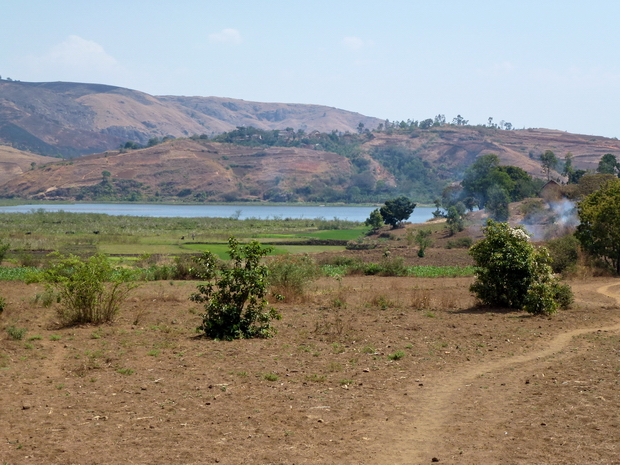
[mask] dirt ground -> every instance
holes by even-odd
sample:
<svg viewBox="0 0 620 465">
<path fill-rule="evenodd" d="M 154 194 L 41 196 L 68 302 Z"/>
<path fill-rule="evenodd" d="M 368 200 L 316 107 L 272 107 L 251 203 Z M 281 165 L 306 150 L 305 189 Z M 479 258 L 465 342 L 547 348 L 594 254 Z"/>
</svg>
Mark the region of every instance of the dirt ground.
<svg viewBox="0 0 620 465">
<path fill-rule="evenodd" d="M 420 279 L 359 276 L 341 279 L 324 278 L 313 284 L 303 300 L 276 305 L 283 315 L 274 339 L 219 342 L 197 337 L 200 307 L 188 300 L 196 282 L 159 282 L 144 284 L 133 292 L 113 325 L 57 328 L 54 308 L 44 308 L 35 298 L 42 290 L 41 286 L 0 281 L 0 294 L 8 300 L 0 321 L 0 461 L 4 464 L 358 464 L 607 464 L 620 463 L 620 311 L 620 280 L 608 278 L 593 278 L 570 282 L 576 295 L 576 305 L 548 319 L 520 312 L 478 308 L 467 289 L 473 278 Z M 11 325 L 29 330 L 21 341 L 10 339 L 6 330 Z"/>
</svg>

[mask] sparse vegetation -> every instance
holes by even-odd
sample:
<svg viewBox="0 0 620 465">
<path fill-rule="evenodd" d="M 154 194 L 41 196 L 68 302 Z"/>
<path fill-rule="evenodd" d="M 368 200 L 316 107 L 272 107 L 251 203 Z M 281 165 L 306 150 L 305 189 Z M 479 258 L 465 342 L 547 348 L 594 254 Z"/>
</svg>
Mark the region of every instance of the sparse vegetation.
<svg viewBox="0 0 620 465">
<path fill-rule="evenodd" d="M 27 328 L 19 328 L 13 325 L 11 325 L 6 328 L 6 331 L 9 338 L 13 340 L 22 340 L 27 332 Z"/>
<path fill-rule="evenodd" d="M 305 291 L 310 283 L 316 279 L 320 274 L 320 269 L 309 255 L 293 255 L 287 254 L 275 258 L 268 263 L 269 276 L 268 280 L 274 295 L 280 295 L 289 300 L 294 300 L 304 295 Z"/>
<path fill-rule="evenodd" d="M 135 287 L 131 273 L 124 269 L 112 267 L 107 257 L 101 254 L 96 255 L 84 261 L 74 255 L 62 256 L 58 254 L 51 266 L 40 273 L 31 275 L 31 281 L 40 281 L 45 283 L 48 292 L 54 292 L 59 300 L 58 315 L 63 324 L 68 325 L 82 324 L 86 323 L 99 324 L 112 321 L 131 289 Z"/>
</svg>

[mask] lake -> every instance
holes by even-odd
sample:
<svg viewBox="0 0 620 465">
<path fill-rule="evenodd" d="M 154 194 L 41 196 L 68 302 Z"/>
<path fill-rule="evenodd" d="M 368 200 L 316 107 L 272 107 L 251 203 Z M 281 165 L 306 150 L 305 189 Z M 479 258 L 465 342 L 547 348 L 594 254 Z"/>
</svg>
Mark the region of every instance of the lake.
<svg viewBox="0 0 620 465">
<path fill-rule="evenodd" d="M 329 220 L 336 218 L 351 221 L 364 222 L 376 207 L 356 206 L 296 206 L 231 204 L 221 205 L 176 205 L 154 204 L 80 204 L 44 205 L 24 205 L 0 207 L 0 213 L 28 213 L 39 210 L 50 211 L 61 211 L 77 213 L 96 213 L 112 215 L 142 216 L 151 217 L 212 217 L 223 218 L 234 217 L 240 219 L 254 218 L 259 219 L 282 219 L 286 218 L 297 219 L 310 219 L 323 218 Z M 416 207 L 408 221 L 415 223 L 422 223 L 433 217 L 434 207 Z"/>
</svg>

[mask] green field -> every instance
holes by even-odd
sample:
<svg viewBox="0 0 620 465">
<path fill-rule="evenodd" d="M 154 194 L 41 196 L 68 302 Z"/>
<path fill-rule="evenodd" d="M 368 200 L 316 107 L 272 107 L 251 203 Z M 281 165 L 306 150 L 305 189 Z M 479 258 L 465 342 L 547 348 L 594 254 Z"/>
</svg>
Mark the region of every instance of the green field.
<svg viewBox="0 0 620 465">
<path fill-rule="evenodd" d="M 344 245 L 316 245 L 307 243 L 311 239 L 347 241 L 358 237 L 368 231 L 360 223 L 338 220 L 282 219 L 260 220 L 256 219 L 238 220 L 227 218 L 161 218 L 105 215 L 101 214 L 60 212 L 46 212 L 39 208 L 27 213 L 2 213 L 0 224 L 0 239 L 11 244 L 8 258 L 18 262 L 29 255 L 43 256 L 51 251 L 59 251 L 64 254 L 72 253 L 80 255 L 100 252 L 110 255 L 137 256 L 147 254 L 181 255 L 209 250 L 222 257 L 226 257 L 227 241 L 230 236 L 236 236 L 242 243 L 255 239 L 276 244 L 273 254 L 294 253 L 309 253 L 344 249 Z M 287 242 L 281 245 L 277 242 Z"/>
</svg>

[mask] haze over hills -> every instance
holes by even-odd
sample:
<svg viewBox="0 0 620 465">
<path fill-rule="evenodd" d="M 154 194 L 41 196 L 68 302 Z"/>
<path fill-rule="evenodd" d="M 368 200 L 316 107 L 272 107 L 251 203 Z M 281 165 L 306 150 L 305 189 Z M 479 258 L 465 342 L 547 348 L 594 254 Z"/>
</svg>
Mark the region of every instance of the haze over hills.
<svg viewBox="0 0 620 465">
<path fill-rule="evenodd" d="M 540 155 L 549 149 L 561 160 L 570 151 L 575 169 L 594 170 L 602 156 L 608 152 L 620 158 L 620 140 L 541 129 L 506 130 L 491 126 L 475 126 L 440 123 L 427 125 L 390 122 L 324 106 L 252 102 L 216 97 L 153 96 L 129 89 L 95 84 L 63 83 L 25 83 L 0 80 L 0 141 L 6 146 L 0 153 L 0 196 L 38 199 L 175 201 L 254 201 L 379 202 L 387 197 L 402 194 L 427 203 L 438 197 L 445 186 L 460 180 L 466 168 L 482 155 L 495 153 L 504 165 L 515 165 L 535 177 L 542 177 Z M 18 147 L 37 153 L 63 154 L 69 162 L 17 150 Z M 129 141 L 138 143 L 126 149 L 118 150 Z M 551 176 L 560 179 L 558 171 Z"/>
<path fill-rule="evenodd" d="M 376 128 L 383 121 L 356 113 L 318 105 L 250 102 L 226 98 L 210 97 L 152 96 L 142 92 L 108 85 L 61 82 L 36 83 L 0 80 L 0 143 L 43 155 L 60 156 L 67 158 L 116 149 L 129 140 L 144 145 L 153 137 L 186 137 L 203 134 L 211 135 L 232 130 L 239 126 L 251 126 L 261 129 L 283 129 L 290 127 L 296 130 L 330 132 L 334 130 L 342 132 L 355 131 L 360 122 L 367 128 Z"/>
</svg>

